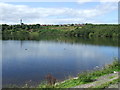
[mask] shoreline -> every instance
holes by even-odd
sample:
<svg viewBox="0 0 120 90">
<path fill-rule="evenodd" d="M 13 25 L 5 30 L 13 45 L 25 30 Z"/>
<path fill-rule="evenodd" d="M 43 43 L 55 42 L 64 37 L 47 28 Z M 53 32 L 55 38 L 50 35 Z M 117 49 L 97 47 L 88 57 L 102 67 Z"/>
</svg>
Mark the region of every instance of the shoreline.
<svg viewBox="0 0 120 90">
<path fill-rule="evenodd" d="M 65 80 L 64 81 L 55 83 L 55 85 L 51 85 L 43 84 L 39 85 L 38 88 L 72 88 L 77 86 L 91 83 L 96 81 L 98 78 L 110 75 L 114 74 L 112 75 L 118 75 L 118 74 L 120 71 L 120 62 L 118 60 L 114 60 L 112 64 L 108 64 L 104 66 L 104 67 L 98 70 L 92 70 L 92 72 L 85 72 L 81 73 L 76 77 L 75 77 Z M 119 80 L 119 77 L 118 78 Z"/>
<path fill-rule="evenodd" d="M 107 76 L 112 74 L 114 75 L 118 74 L 119 71 L 120 73 L 120 61 L 119 63 L 118 59 L 114 58 L 116 59 L 110 64 L 108 64 L 102 67 L 98 70 L 94 70 L 88 71 L 86 73 L 86 71 L 82 73 L 78 74 L 78 76 L 76 77 L 72 77 L 68 79 L 66 79 L 60 82 L 54 82 L 56 83 L 52 85 L 48 85 L 47 82 L 47 81 L 43 83 L 43 82 L 35 86 L 30 86 L 27 84 L 24 85 L 19 87 L 20 86 L 15 85 L 12 85 L 7 87 L 7 86 L 3 88 L 77 88 L 78 85 L 80 87 L 85 85 L 88 84 L 96 82 L 100 77 L 102 77 Z M 99 85 L 98 88 L 100 87 Z M 84 88 L 83 86 L 82 88 Z M 112 79 L 112 76 L 111 77 Z"/>
</svg>

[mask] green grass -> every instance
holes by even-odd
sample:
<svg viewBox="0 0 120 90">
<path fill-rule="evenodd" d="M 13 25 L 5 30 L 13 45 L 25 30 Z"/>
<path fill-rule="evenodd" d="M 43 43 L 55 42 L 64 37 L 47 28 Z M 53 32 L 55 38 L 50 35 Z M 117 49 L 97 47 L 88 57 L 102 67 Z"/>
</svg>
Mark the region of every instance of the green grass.
<svg viewBox="0 0 120 90">
<path fill-rule="evenodd" d="M 56 84 L 58 85 L 49 86 L 50 89 L 51 87 L 54 88 L 69 88 L 79 85 L 88 83 L 92 82 L 99 77 L 107 74 L 113 73 L 115 71 L 120 71 L 120 62 L 118 62 L 118 59 L 114 59 L 116 60 L 111 64 L 107 65 L 102 69 L 94 71 L 89 72 L 85 72 L 78 74 L 78 79 L 70 78 L 72 79 L 66 80 L 63 82 Z M 49 87 L 45 84 L 43 85 L 44 87 L 42 88 L 46 88 L 47 86 L 47 88 Z M 38 88 L 41 88 L 42 84 L 41 86 L 40 84 Z M 111 78 L 113 78 L 112 76 Z"/>
</svg>

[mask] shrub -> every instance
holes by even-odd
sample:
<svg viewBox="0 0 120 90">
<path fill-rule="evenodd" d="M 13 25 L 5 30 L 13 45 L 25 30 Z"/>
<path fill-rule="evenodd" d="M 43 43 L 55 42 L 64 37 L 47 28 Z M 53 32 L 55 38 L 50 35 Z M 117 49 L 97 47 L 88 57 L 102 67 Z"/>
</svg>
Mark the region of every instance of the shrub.
<svg viewBox="0 0 120 90">
<path fill-rule="evenodd" d="M 46 77 L 46 78 L 48 85 L 54 85 L 56 82 L 56 78 L 50 74 L 49 73 Z"/>
</svg>

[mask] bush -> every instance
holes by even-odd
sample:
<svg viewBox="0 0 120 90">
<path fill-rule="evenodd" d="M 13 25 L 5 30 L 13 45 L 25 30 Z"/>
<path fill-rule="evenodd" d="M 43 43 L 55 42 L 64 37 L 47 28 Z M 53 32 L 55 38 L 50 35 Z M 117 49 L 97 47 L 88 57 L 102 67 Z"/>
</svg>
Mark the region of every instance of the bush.
<svg viewBox="0 0 120 90">
<path fill-rule="evenodd" d="M 92 37 L 94 34 L 95 33 L 89 33 L 89 37 Z"/>
</svg>

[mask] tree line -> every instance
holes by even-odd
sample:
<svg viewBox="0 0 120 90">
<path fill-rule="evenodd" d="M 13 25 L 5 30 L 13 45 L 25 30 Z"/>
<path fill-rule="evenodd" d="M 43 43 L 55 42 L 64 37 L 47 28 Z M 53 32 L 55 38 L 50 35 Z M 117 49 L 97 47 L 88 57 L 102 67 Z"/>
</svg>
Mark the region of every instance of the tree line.
<svg viewBox="0 0 120 90">
<path fill-rule="evenodd" d="M 47 26 L 43 26 L 39 24 L 29 25 L 12 25 L 2 24 L 2 36 L 5 37 L 14 37 L 12 36 L 21 37 L 30 37 L 28 36 L 36 37 L 44 35 L 59 35 L 68 36 L 83 37 L 110 37 L 108 38 L 116 37 L 120 37 L 119 27 L 120 25 L 116 24 L 98 24 L 100 25 L 92 24 L 86 24 L 82 26 L 73 26 L 75 25 L 67 26 L 61 26 L 57 25 Z"/>
</svg>

